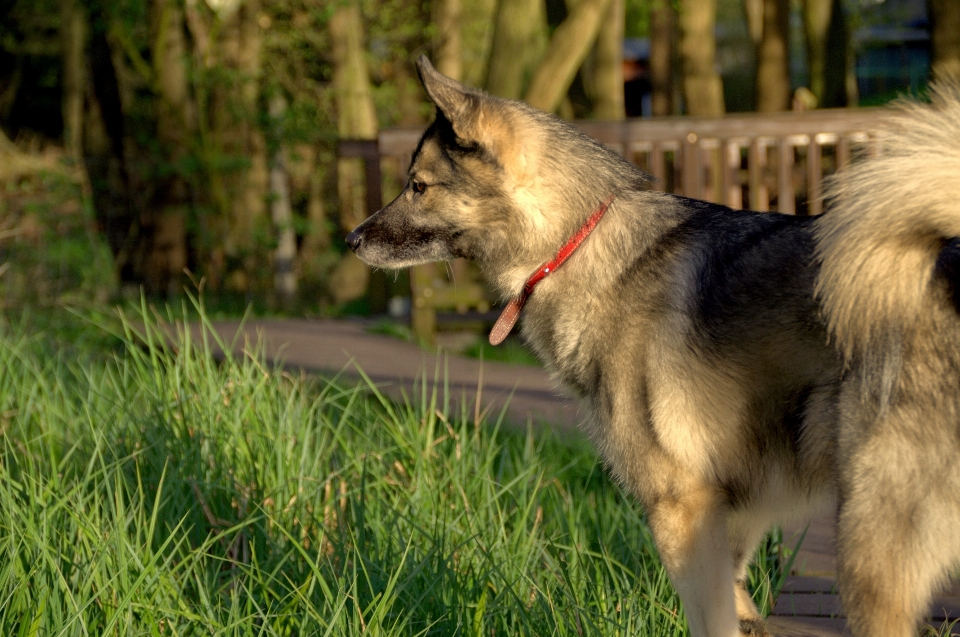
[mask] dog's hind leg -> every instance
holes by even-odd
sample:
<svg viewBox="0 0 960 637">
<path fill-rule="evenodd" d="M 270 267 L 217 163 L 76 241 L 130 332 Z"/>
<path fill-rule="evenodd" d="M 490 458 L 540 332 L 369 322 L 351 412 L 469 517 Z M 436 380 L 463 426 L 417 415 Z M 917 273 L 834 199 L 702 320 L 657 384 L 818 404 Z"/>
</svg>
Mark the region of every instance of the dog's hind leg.
<svg viewBox="0 0 960 637">
<path fill-rule="evenodd" d="M 719 505 L 719 498 L 708 486 L 698 490 L 661 498 L 648 507 L 649 519 L 661 559 L 682 601 L 692 637 L 737 637 L 741 635 L 735 606 L 733 562 L 730 549 L 725 515 Z"/>
<path fill-rule="evenodd" d="M 847 461 L 841 468 L 841 494 L 837 541 L 840 592 L 851 630 L 858 637 L 905 637 L 914 635 L 935 591 L 958 554 L 957 524 L 960 520 L 957 503 L 956 444 L 949 441 L 954 432 L 948 432 L 932 444 L 914 433 L 922 414 L 897 413 L 896 407 L 893 413 L 874 421 L 857 423 L 859 431 L 848 437 L 857 439 L 844 451 Z M 933 428 L 924 433 L 931 437 L 937 436 Z"/>
</svg>

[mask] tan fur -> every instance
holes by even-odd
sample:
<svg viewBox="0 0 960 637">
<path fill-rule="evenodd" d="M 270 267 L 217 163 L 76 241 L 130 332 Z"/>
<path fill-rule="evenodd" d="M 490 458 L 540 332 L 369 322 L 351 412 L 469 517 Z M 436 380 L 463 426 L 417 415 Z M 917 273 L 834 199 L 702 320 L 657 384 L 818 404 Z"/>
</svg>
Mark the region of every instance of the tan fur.
<svg viewBox="0 0 960 637">
<path fill-rule="evenodd" d="M 827 198 L 834 200 L 817 225 L 819 254 L 823 264 L 817 290 L 832 333 L 847 359 L 883 344 L 888 335 L 919 320 L 930 302 L 926 293 L 932 273 L 931 266 L 941 248 L 941 238 L 960 235 L 960 79 L 931 86 L 931 105 L 903 99 L 883 124 L 877 138 L 879 155 L 856 164 L 836 177 L 827 189 Z"/>
</svg>

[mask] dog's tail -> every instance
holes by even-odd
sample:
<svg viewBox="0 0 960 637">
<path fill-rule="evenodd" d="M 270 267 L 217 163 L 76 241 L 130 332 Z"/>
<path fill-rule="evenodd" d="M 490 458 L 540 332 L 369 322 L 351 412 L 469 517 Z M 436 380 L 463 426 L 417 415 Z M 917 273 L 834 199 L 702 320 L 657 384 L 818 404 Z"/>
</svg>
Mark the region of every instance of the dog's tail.
<svg viewBox="0 0 960 637">
<path fill-rule="evenodd" d="M 817 220 L 816 231 L 821 270 L 816 293 L 837 346 L 848 362 L 855 357 L 884 357 L 901 338 L 919 327 L 918 319 L 928 315 L 934 304 L 948 302 L 944 294 L 933 286 L 938 259 L 950 239 L 960 237 L 960 78 L 938 83 L 931 87 L 931 104 L 902 100 L 894 108 L 879 137 L 879 153 L 838 174 L 828 186 L 829 210 Z"/>
</svg>

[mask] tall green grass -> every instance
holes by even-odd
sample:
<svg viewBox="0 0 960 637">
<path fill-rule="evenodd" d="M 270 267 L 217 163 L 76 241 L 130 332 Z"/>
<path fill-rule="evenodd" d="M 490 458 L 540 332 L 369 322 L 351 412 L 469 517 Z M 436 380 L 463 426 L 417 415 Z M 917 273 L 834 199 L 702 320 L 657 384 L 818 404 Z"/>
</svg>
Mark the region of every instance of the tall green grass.
<svg viewBox="0 0 960 637">
<path fill-rule="evenodd" d="M 374 386 L 299 377 L 267 365 L 258 351 L 217 361 L 212 352 L 230 350 L 208 329 L 171 339 L 145 309 L 117 329 L 119 347 L 79 356 L 42 346 L 44 340 L 7 327 L 0 341 L 0 635 L 164 635 L 465 635 L 684 635 L 685 624 L 638 507 L 607 479 L 593 452 L 543 435 L 511 433 L 448 409 L 442 384 L 421 387 L 418 395 L 401 404 L 386 399 Z"/>
</svg>

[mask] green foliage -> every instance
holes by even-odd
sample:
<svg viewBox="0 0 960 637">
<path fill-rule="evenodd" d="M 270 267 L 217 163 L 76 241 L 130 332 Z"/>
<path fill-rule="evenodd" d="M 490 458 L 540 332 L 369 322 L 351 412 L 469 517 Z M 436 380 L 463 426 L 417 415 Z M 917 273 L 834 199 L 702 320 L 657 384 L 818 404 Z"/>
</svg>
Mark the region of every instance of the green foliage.
<svg viewBox="0 0 960 637">
<path fill-rule="evenodd" d="M 81 204 L 80 188 L 71 175 L 51 161 L 46 168 L 33 167 L 29 170 L 12 170 L 12 163 L 18 158 L 7 157 L 11 164 L 0 168 L 0 309 L 22 309 L 26 306 L 45 307 L 67 303 L 78 304 L 104 301 L 116 291 L 116 282 L 112 255 L 101 234 L 97 232 L 91 210 Z"/>
<path fill-rule="evenodd" d="M 626 0 L 625 5 L 625 13 L 624 36 L 628 38 L 647 38 L 650 34 L 649 30 L 650 26 L 650 11 L 651 5 L 658 0 Z M 660 0 L 664 2 L 668 2 L 671 0 Z"/>
</svg>

